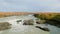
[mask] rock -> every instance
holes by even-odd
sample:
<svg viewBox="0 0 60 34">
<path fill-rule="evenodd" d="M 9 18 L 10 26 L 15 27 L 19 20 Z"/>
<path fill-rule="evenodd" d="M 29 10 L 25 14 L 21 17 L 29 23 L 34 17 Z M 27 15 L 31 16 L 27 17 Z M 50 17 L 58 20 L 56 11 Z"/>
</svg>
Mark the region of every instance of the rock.
<svg viewBox="0 0 60 34">
<path fill-rule="evenodd" d="M 45 20 L 36 19 L 36 23 L 39 24 L 44 24 L 45 22 Z"/>
<path fill-rule="evenodd" d="M 23 23 L 23 25 L 34 25 L 31 23 Z"/>
<path fill-rule="evenodd" d="M 32 20 L 25 20 L 23 24 L 24 25 L 33 25 L 34 23 L 34 21 Z"/>
<path fill-rule="evenodd" d="M 40 22 L 35 22 L 38 24 L 40 24 Z"/>
<path fill-rule="evenodd" d="M 0 22 L 0 30 L 4 30 L 12 28 L 10 26 L 12 25 L 7 22 Z"/>
<path fill-rule="evenodd" d="M 45 31 L 51 31 L 49 29 L 44 27 L 45 28 L 41 28 L 40 26 L 35 26 L 35 27 Z"/>
<path fill-rule="evenodd" d="M 22 21 L 23 20 L 17 20 L 16 22 L 18 23 Z"/>
<path fill-rule="evenodd" d="M 40 19 L 36 19 L 36 24 L 40 24 Z"/>
</svg>

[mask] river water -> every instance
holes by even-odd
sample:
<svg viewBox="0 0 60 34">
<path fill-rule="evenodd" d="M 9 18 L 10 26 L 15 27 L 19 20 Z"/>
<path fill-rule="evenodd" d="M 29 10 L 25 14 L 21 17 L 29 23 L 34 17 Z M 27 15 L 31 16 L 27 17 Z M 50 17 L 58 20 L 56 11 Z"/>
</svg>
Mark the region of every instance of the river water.
<svg viewBox="0 0 60 34">
<path fill-rule="evenodd" d="M 44 31 L 40 29 L 34 27 L 36 26 L 32 25 L 23 25 L 22 26 L 23 22 L 19 22 L 21 23 L 17 24 L 16 20 L 20 19 L 24 19 L 23 20 L 27 18 L 27 19 L 32 18 L 34 17 L 22 16 L 16 16 L 18 17 L 14 16 L 9 17 L 1 18 L 0 17 L 0 22 L 5 22 L 6 21 L 14 25 L 10 26 L 13 28 L 7 30 L 1 31 L 0 30 L 0 34 L 60 34 L 60 28 L 58 28 L 54 26 L 49 25 L 47 26 L 50 30 L 50 32 Z"/>
</svg>

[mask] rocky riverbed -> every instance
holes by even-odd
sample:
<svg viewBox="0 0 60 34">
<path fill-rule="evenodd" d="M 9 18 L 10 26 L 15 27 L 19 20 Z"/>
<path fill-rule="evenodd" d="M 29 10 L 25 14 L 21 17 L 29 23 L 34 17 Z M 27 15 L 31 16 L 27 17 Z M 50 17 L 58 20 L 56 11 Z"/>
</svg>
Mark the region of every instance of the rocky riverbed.
<svg viewBox="0 0 60 34">
<path fill-rule="evenodd" d="M 31 22 L 30 21 L 29 19 L 31 18 L 35 19 L 31 16 L 32 17 L 28 16 L 12 16 L 10 17 L 2 18 L 1 17 L 0 22 L 3 21 L 4 22 L 5 21 L 11 24 L 12 24 L 10 29 L 6 30 L 2 30 L 2 32 L 0 34 L 38 34 L 36 33 L 41 34 L 49 34 L 49 32 L 44 31 L 35 27 L 34 23 L 32 23 L 32 22 L 34 21 L 30 20 L 33 21 Z M 28 24 L 27 25 L 23 25 L 23 22 L 19 22 L 21 18 L 23 21 L 24 19 L 29 20 L 27 21 Z M 18 22 L 20 23 L 17 23 L 16 21 L 19 20 Z M 29 25 L 32 24 L 34 25 Z M 28 22 L 30 22 L 30 23 L 28 23 Z"/>
</svg>

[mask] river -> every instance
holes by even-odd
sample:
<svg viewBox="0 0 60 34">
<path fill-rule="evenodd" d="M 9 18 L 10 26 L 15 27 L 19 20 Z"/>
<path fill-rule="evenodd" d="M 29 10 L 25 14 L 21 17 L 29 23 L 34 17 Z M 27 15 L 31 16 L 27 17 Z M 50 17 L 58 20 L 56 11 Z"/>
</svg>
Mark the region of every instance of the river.
<svg viewBox="0 0 60 34">
<path fill-rule="evenodd" d="M 18 17 L 14 16 L 9 17 L 1 18 L 0 17 L 0 22 L 4 22 L 2 21 L 6 22 L 5 21 L 12 23 L 14 25 L 10 26 L 13 28 L 7 30 L 1 31 L 0 30 L 0 34 L 60 34 L 60 28 L 53 26 L 49 25 L 47 26 L 50 30 L 50 32 L 44 31 L 40 29 L 34 27 L 36 26 L 32 25 L 22 25 L 22 23 L 16 24 L 16 20 L 18 19 L 22 19 L 23 18 L 24 19 L 26 17 L 27 18 L 28 17 L 29 20 L 29 18 L 33 18 L 33 17 L 23 16 L 16 16 Z"/>
</svg>

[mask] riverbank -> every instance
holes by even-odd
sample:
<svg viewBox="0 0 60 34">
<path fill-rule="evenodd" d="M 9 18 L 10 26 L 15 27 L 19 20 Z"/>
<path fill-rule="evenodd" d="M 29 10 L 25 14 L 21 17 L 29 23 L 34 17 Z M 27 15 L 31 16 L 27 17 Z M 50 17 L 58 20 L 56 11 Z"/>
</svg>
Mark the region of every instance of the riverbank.
<svg viewBox="0 0 60 34">
<path fill-rule="evenodd" d="M 42 21 L 42 23 L 44 23 L 48 24 L 53 25 L 60 28 L 60 13 L 57 14 L 53 13 L 55 14 L 51 14 L 47 13 L 49 14 L 34 14 L 34 16 Z M 43 22 L 44 19 L 45 22 Z"/>
</svg>

